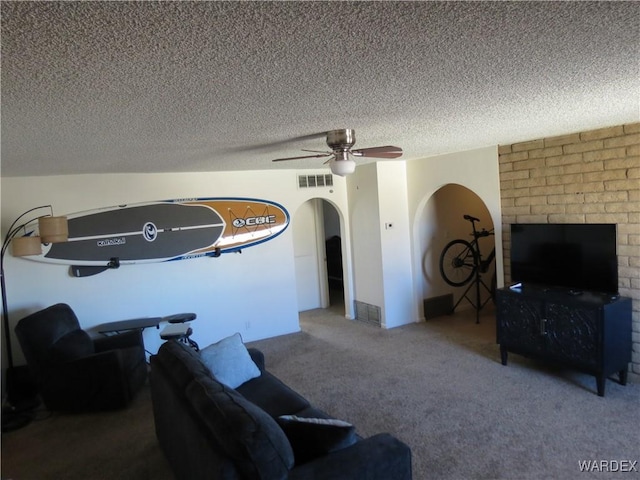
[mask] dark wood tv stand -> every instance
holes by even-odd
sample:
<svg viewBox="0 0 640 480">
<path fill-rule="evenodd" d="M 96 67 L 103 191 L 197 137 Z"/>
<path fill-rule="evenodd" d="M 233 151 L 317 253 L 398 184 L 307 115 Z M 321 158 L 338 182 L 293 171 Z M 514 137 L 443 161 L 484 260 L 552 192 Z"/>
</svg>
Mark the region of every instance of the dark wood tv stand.
<svg viewBox="0 0 640 480">
<path fill-rule="evenodd" d="M 631 299 L 586 292 L 573 292 L 526 286 L 499 289 L 496 293 L 497 341 L 500 345 L 502 365 L 507 365 L 508 352 L 551 361 L 592 374 L 596 377 L 598 396 L 604 396 L 606 378 L 617 372 L 621 384 L 626 385 L 632 347 L 631 334 L 632 328 Z"/>
</svg>

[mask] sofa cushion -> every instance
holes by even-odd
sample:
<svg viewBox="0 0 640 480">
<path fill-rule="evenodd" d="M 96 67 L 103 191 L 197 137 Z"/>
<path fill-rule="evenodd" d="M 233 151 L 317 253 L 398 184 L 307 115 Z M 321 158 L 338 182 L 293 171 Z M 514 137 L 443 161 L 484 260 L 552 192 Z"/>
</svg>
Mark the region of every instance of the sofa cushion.
<svg viewBox="0 0 640 480">
<path fill-rule="evenodd" d="M 69 332 L 63 336 L 48 348 L 48 359 L 53 363 L 60 363 L 80 359 L 94 354 L 95 350 L 93 342 L 88 333 L 80 329 Z"/>
<path fill-rule="evenodd" d="M 294 455 L 290 444 L 286 436 L 275 420 L 262 410 L 247 400 L 234 390 L 210 377 L 202 376 L 193 380 L 187 388 L 186 394 L 200 420 L 208 429 L 226 455 L 232 458 L 239 471 L 248 479 L 286 479 L 290 470 L 294 464 Z"/>
<path fill-rule="evenodd" d="M 274 418 L 286 414 L 294 414 L 305 408 L 309 407 L 309 403 L 306 399 L 289 387 L 268 371 L 264 371 L 261 376 L 251 380 L 238 387 L 237 391 L 250 401 L 265 411 Z"/>
<path fill-rule="evenodd" d="M 309 418 L 292 415 L 284 415 L 277 418 L 278 423 L 282 428 L 290 442 L 293 450 L 296 464 L 301 464 L 318 457 L 353 445 L 357 440 L 354 426 L 347 422 L 335 419 L 319 418 Z"/>
<path fill-rule="evenodd" d="M 235 388 L 252 379 L 258 377 L 261 373 L 246 348 L 239 333 L 235 334 L 206 347 L 199 352 L 205 365 L 209 368 L 216 379 L 232 388 Z"/>
<path fill-rule="evenodd" d="M 202 361 L 198 352 L 183 343 L 175 341 L 167 341 L 159 348 L 158 353 L 154 358 L 164 369 L 169 377 L 176 386 L 177 391 L 183 392 L 191 381 L 198 376 L 207 375 L 211 375 L 210 371 Z"/>
</svg>

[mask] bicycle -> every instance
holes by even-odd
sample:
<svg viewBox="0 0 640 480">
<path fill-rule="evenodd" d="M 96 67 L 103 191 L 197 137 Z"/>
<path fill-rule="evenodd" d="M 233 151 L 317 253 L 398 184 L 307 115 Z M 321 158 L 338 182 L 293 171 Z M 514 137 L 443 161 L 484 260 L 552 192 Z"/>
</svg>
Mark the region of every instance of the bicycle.
<svg viewBox="0 0 640 480">
<path fill-rule="evenodd" d="M 472 232 L 473 240 L 470 242 L 463 239 L 456 239 L 449 242 L 444 248 L 440 256 L 440 260 L 439 265 L 441 274 L 446 283 L 452 286 L 457 287 L 463 286 L 470 282 L 478 270 L 482 273 L 486 273 L 491 265 L 495 257 L 495 245 L 486 260 L 482 259 L 479 242 L 479 238 L 486 237 L 494 234 L 493 229 L 489 231 L 484 229 L 477 231 L 474 223 L 480 220 L 469 215 L 464 215 L 464 219 L 470 221 L 472 225 Z"/>
<path fill-rule="evenodd" d="M 479 239 L 487 236 L 494 235 L 494 229 L 488 230 L 484 229 L 477 231 L 475 223 L 480 220 L 469 215 L 464 215 L 464 219 L 471 222 L 473 240 L 469 241 L 462 239 L 456 239 L 449 242 L 444 248 L 440 256 L 439 265 L 441 275 L 446 283 L 455 287 L 465 286 L 475 278 L 477 302 L 475 303 L 466 295 L 473 285 L 469 286 L 453 308 L 453 311 L 464 297 L 476 308 L 478 316 L 480 310 L 494 295 L 496 287 L 496 277 L 494 272 L 490 288 L 483 281 L 480 275 L 488 272 L 495 258 L 495 245 L 486 259 L 483 259 L 480 248 Z M 491 295 L 484 303 L 480 304 L 480 284 L 482 284 Z M 480 323 L 477 316 L 477 323 Z"/>
</svg>

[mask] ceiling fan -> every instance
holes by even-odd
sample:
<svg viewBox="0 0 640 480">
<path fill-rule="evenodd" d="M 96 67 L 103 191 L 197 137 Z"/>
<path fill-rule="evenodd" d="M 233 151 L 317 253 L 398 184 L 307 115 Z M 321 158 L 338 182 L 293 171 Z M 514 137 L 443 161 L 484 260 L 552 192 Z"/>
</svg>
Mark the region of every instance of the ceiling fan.
<svg viewBox="0 0 640 480">
<path fill-rule="evenodd" d="M 340 129 L 327 132 L 326 144 L 331 148 L 332 152 L 320 152 L 313 150 L 302 150 L 305 151 L 318 153 L 315 155 L 310 155 L 284 158 L 274 159 L 273 162 L 285 161 L 309 158 L 315 158 L 330 157 L 325 163 L 329 163 L 332 173 L 343 176 L 354 172 L 356 166 L 355 161 L 350 157 L 361 157 L 382 158 L 391 159 L 400 157 L 402 154 L 402 149 L 395 146 L 385 146 L 366 148 L 355 150 L 351 150 L 355 142 L 355 130 L 351 129 Z"/>
</svg>

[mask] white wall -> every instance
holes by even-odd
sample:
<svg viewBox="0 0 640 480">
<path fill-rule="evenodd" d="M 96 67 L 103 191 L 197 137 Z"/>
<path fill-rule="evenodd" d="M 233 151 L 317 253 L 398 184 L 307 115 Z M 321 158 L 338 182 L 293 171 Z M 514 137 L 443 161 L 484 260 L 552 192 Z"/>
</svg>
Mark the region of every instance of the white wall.
<svg viewBox="0 0 640 480">
<path fill-rule="evenodd" d="M 414 295 L 413 289 L 411 251 L 411 231 L 408 210 L 406 162 L 386 162 L 377 162 L 378 187 L 379 195 L 379 213 L 378 224 L 381 239 L 384 303 L 383 322 L 386 327 L 390 328 L 413 322 L 415 317 L 413 301 Z"/>
<path fill-rule="evenodd" d="M 312 197 L 330 201 L 338 211 L 342 233 L 345 287 L 345 317 L 353 318 L 353 299 L 384 307 L 384 321 L 388 327 L 419 320 L 422 309 L 422 256 L 420 240 L 424 209 L 430 197 L 442 186 L 451 183 L 461 184 L 476 193 L 487 206 L 496 229 L 496 255 L 498 278 L 502 279 L 502 250 L 497 147 L 482 149 L 407 162 L 386 162 L 359 166 L 354 174 L 346 178 L 334 176 L 334 187 L 301 189 L 297 187 L 297 172 L 293 170 L 167 174 L 120 174 L 1 178 L 3 235 L 12 221 L 24 211 L 37 205 L 52 204 L 57 215 L 122 204 L 174 198 L 237 196 L 261 198 L 281 203 L 293 217 L 300 206 Z M 161 316 L 184 311 L 194 311 L 199 315 L 193 326 L 195 339 L 203 346 L 238 330 L 247 341 L 298 331 L 297 294 L 292 232 L 290 228 L 275 239 L 235 254 L 165 263 L 126 266 L 91 277 L 77 278 L 69 276 L 67 267 L 17 259 L 7 255 L 5 263 L 11 329 L 22 316 L 57 302 L 68 302 L 76 311 L 83 327 L 88 329 L 104 322 L 143 316 Z M 150 351 L 155 351 L 160 343 L 158 331 L 146 330 L 145 343 Z M 15 347 L 16 365 L 23 363 L 21 352 Z M 385 230 L 384 223 L 394 223 L 393 229 Z"/>
<path fill-rule="evenodd" d="M 171 262 L 123 266 L 92 277 L 80 278 L 71 277 L 66 266 L 39 263 L 6 255 L 5 264 L 11 330 L 22 316 L 58 302 L 68 302 L 77 313 L 83 328 L 89 329 L 104 322 L 147 316 L 160 316 L 187 311 L 199 314 L 193 325 L 193 338 L 204 346 L 238 330 L 246 341 L 299 331 L 292 230 L 290 228 L 273 240 L 244 250 L 241 254 L 225 254 L 218 258 L 202 258 Z M 166 174 L 121 174 L 2 178 L 2 228 L 3 236 L 12 221 L 27 209 L 44 204 L 53 204 L 55 214 L 65 214 L 114 205 L 175 198 L 237 196 L 261 198 L 280 203 L 293 215 L 300 205 L 312 197 L 327 198 L 348 219 L 346 184 L 344 179 L 335 176 L 332 188 L 297 189 L 297 172 L 290 170 L 273 171 Z M 150 351 L 155 351 L 161 342 L 157 331 L 146 329 L 145 344 Z M 24 362 L 13 335 L 15 364 Z"/>
<path fill-rule="evenodd" d="M 429 210 L 428 200 L 444 185 L 459 184 L 470 190 L 481 199 L 483 212 L 488 210 L 490 223 L 495 224 L 496 264 L 498 278 L 502 278 L 502 243 L 499 178 L 497 147 L 487 148 L 411 161 L 388 161 L 358 166 L 355 173 L 347 179 L 351 223 L 350 227 L 353 241 L 354 299 L 382 307 L 382 325 L 389 328 L 424 319 L 422 302 L 427 280 L 423 264 L 425 253 L 433 255 L 440 247 L 431 247 L 425 239 L 435 234 L 439 220 L 435 211 L 447 213 L 447 207 Z M 462 233 L 453 229 L 445 234 L 453 238 Z M 389 229 L 386 225 L 390 223 L 394 226 Z"/>
<path fill-rule="evenodd" d="M 355 299 L 381 308 L 381 325 L 390 328 L 413 322 L 415 317 L 413 301 L 414 296 L 412 276 L 410 223 L 408 214 L 406 165 L 404 161 L 380 162 L 359 166 L 348 182 L 352 237 L 354 241 L 353 257 L 354 261 Z"/>
<path fill-rule="evenodd" d="M 418 307 L 417 311 L 422 312 L 422 297 L 425 273 L 423 264 L 425 253 L 431 255 L 439 255 L 438 248 L 423 244 L 425 236 L 433 235 L 433 226 L 437 224 L 437 218 L 430 218 L 430 214 L 435 215 L 435 209 L 432 213 L 427 206 L 429 200 L 436 191 L 448 184 L 459 184 L 474 192 L 486 206 L 495 229 L 496 263 L 498 286 L 502 285 L 503 272 L 502 251 L 502 232 L 498 159 L 497 146 L 437 156 L 407 162 L 407 177 L 409 213 L 412 224 L 412 249 L 414 281 L 416 296 L 414 302 Z M 423 320 L 421 316 L 415 320 Z"/>
<path fill-rule="evenodd" d="M 365 164 L 357 167 L 355 172 L 347 178 L 349 201 L 350 229 L 352 237 L 352 243 L 349 248 L 352 254 L 353 262 L 354 298 L 353 299 L 383 308 L 384 298 L 381 241 L 381 234 L 379 224 L 380 214 L 379 210 L 377 169 L 375 164 Z"/>
</svg>

